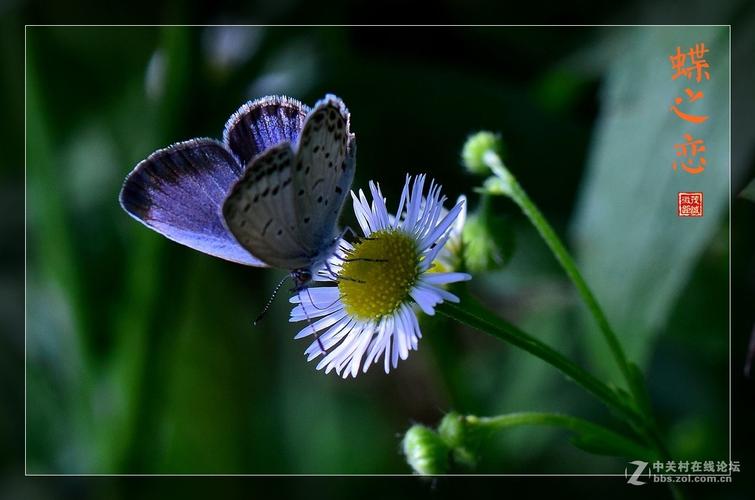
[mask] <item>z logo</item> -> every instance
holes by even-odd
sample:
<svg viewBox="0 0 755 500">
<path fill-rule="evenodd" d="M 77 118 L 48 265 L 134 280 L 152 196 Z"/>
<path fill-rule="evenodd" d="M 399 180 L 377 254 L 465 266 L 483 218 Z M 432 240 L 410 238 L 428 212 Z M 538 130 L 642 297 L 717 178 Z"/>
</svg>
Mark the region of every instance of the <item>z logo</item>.
<svg viewBox="0 0 755 500">
<path fill-rule="evenodd" d="M 643 485 L 646 483 L 640 480 L 640 478 L 649 463 L 637 460 L 628 463 L 636 466 L 636 468 L 630 477 L 626 467 L 625 470 L 625 478 L 627 478 L 628 484 L 637 485 Z M 650 472 L 648 471 L 647 475 L 649 476 Z"/>
</svg>

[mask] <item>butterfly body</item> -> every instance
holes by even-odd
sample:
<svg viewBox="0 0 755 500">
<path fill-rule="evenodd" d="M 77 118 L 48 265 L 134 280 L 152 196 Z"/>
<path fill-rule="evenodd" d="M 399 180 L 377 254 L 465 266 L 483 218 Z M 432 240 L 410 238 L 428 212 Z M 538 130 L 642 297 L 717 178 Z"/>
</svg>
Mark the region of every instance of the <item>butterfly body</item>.
<svg viewBox="0 0 755 500">
<path fill-rule="evenodd" d="M 284 97 L 266 97 L 243 105 L 227 122 L 222 142 L 210 139 L 193 139 L 157 151 L 138 164 L 125 180 L 120 197 L 121 205 L 131 216 L 170 239 L 203 252 L 231 261 L 253 266 L 282 268 L 290 272 L 298 290 L 305 285 L 333 252 L 338 239 L 336 223 L 353 179 L 355 167 L 356 141 L 350 130 L 348 110 L 339 98 L 329 94 L 311 109 L 295 100 Z"/>
</svg>

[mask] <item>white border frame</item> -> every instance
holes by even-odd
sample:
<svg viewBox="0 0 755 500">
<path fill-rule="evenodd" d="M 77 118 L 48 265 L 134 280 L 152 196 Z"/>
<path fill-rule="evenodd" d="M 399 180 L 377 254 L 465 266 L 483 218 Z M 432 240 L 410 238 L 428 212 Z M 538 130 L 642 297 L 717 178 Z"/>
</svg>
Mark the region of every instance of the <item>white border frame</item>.
<svg viewBox="0 0 755 500">
<path fill-rule="evenodd" d="M 590 24 L 554 25 L 535 24 L 529 25 L 481 25 L 477 24 L 461 25 L 417 25 L 409 24 L 387 25 L 313 25 L 307 24 L 255 25 L 195 24 L 180 25 L 172 24 L 128 24 L 124 25 L 110 24 L 94 25 L 72 24 L 24 24 L 24 225 L 25 229 L 24 236 L 24 476 L 29 477 L 229 477 L 490 477 L 626 477 L 626 474 L 536 473 L 512 474 L 503 473 L 483 474 L 441 474 L 429 476 L 420 476 L 410 473 L 401 474 L 357 473 L 346 474 L 284 473 L 243 473 L 233 474 L 211 473 L 139 473 L 132 474 L 84 473 L 29 473 L 27 469 L 27 407 L 28 403 L 27 386 L 27 265 L 26 261 L 28 246 L 26 231 L 27 223 L 27 32 L 30 27 L 75 27 L 87 28 L 106 27 L 123 28 L 146 27 L 154 28 L 163 27 L 183 27 L 187 28 L 206 27 L 323 27 L 345 28 L 360 27 L 390 28 L 401 27 L 433 28 L 444 27 L 458 28 L 499 27 L 519 28 L 546 27 L 611 27 L 615 28 L 634 27 L 728 27 L 729 85 L 728 101 L 729 107 L 728 140 L 728 185 L 729 189 L 728 218 L 728 267 L 729 275 L 728 318 L 729 362 L 728 369 L 729 423 L 729 462 L 732 461 L 732 301 L 731 279 L 732 263 L 732 167 L 731 158 L 732 138 L 732 24 L 674 24 L 640 25 L 612 24 L 600 25 Z M 732 477 L 732 471 L 726 473 L 702 474 L 663 474 L 664 477 Z M 679 483 L 656 483 L 661 485 L 666 484 L 696 484 L 693 480 Z M 702 482 L 698 484 L 716 484 Z M 656 484 L 649 481 L 645 484 Z"/>
</svg>

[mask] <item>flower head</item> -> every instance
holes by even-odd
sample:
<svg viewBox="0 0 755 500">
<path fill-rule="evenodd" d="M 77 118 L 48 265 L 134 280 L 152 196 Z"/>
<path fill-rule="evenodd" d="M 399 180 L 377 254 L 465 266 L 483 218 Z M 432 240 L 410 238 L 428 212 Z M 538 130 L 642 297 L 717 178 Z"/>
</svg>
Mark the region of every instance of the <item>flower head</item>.
<svg viewBox="0 0 755 500">
<path fill-rule="evenodd" d="M 431 181 L 427 196 L 423 197 L 425 175 L 420 175 L 413 180 L 408 176 L 395 217 L 390 215 L 378 185 L 370 181 L 371 204 L 361 189 L 358 196 L 352 192 L 355 215 L 365 237 L 354 244 L 342 240 L 336 253 L 314 277 L 315 281 L 335 283 L 336 286 L 314 287 L 297 292 L 290 300 L 297 305 L 291 312 L 291 321 L 315 321 L 303 328 L 295 338 L 300 338 L 312 335 L 316 338 L 305 352 L 309 361 L 323 354 L 317 369 L 334 370 L 343 377 L 354 376 L 382 358 L 386 373 L 397 366 L 399 359 L 406 359 L 410 350 L 417 350 L 421 332 L 414 308 L 415 304 L 428 315 L 433 315 L 438 304 L 444 301 L 458 302 L 458 298 L 443 288 L 446 284 L 471 279 L 469 274 L 454 272 L 433 272 L 434 263 L 451 236 L 454 225 L 463 209 L 464 201 L 460 201 L 444 214 L 441 186 Z"/>
<path fill-rule="evenodd" d="M 402 442 L 403 451 L 407 461 L 415 473 L 422 475 L 445 474 L 448 470 L 450 449 L 438 433 L 432 429 L 417 424 L 412 426 L 406 433 Z"/>
<path fill-rule="evenodd" d="M 500 136 L 491 132 L 482 131 L 470 136 L 465 143 L 462 149 L 461 157 L 463 165 L 470 173 L 484 175 L 490 173 L 490 168 L 485 160 L 485 156 L 488 152 L 492 152 L 500 156 L 502 149 L 502 142 Z"/>
<path fill-rule="evenodd" d="M 484 272 L 498 269 L 507 264 L 512 255 L 514 243 L 514 235 L 509 222 L 505 219 L 492 213 L 487 213 L 487 209 L 481 207 L 467 218 L 467 222 L 463 232 L 463 257 L 467 268 L 473 272 Z"/>
</svg>

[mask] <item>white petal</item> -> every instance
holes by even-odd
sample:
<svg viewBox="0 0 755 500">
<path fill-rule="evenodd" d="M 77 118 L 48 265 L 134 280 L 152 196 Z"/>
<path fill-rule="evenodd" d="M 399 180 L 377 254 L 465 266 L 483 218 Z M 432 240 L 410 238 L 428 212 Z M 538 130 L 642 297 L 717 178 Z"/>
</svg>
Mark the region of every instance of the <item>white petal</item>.
<svg viewBox="0 0 755 500">
<path fill-rule="evenodd" d="M 442 210 L 442 200 L 437 199 L 440 193 L 441 186 L 431 179 L 431 186 L 427 197 L 424 201 L 422 213 L 414 230 L 414 233 L 420 241 L 426 233 L 436 224 Z"/>
<path fill-rule="evenodd" d="M 405 317 L 405 321 L 411 328 L 410 344 L 412 349 L 417 349 L 418 345 L 419 338 L 421 338 L 421 333 L 418 321 L 416 316 L 411 308 L 407 306 L 403 306 L 402 311 Z"/>
<path fill-rule="evenodd" d="M 441 285 L 463 281 L 467 281 L 471 279 L 471 275 L 466 273 L 454 272 L 436 273 L 430 272 L 432 273 L 426 273 L 421 276 L 420 281 L 432 285 Z"/>
<path fill-rule="evenodd" d="M 430 316 L 434 315 L 434 307 L 443 300 L 438 294 L 432 292 L 432 290 L 417 286 L 410 291 L 410 295 L 423 311 Z"/>
<path fill-rule="evenodd" d="M 302 338 L 329 327 L 337 322 L 348 314 L 342 309 L 337 312 L 323 318 L 311 324 L 309 324 L 301 330 L 294 338 L 297 339 Z"/>
<path fill-rule="evenodd" d="M 388 213 L 383 196 L 378 185 L 372 181 L 370 181 L 370 187 L 373 198 L 373 206 L 374 204 L 373 212 L 377 222 L 379 223 L 379 229 L 389 228 L 390 224 Z"/>
<path fill-rule="evenodd" d="M 337 287 L 309 287 L 294 294 L 289 300 L 292 303 L 301 303 L 303 300 L 305 304 L 310 304 L 319 307 L 327 306 L 331 304 L 339 298 L 339 291 Z"/>
<path fill-rule="evenodd" d="M 358 331 L 361 329 L 361 325 L 356 325 L 349 331 L 350 335 L 346 336 L 344 341 L 327 353 L 318 363 L 315 368 L 319 370 L 326 367 L 326 373 L 332 370 L 335 365 L 332 364 L 333 359 L 340 355 L 342 351 L 341 349 L 348 346 L 351 341 L 354 337 L 353 333 Z"/>
<path fill-rule="evenodd" d="M 383 358 L 384 358 L 384 370 L 387 375 L 390 371 L 390 362 L 392 349 L 391 345 L 395 342 L 395 334 L 386 338 L 385 350 Z"/>
<path fill-rule="evenodd" d="M 352 190 L 351 194 L 353 202 L 353 207 L 356 219 L 362 231 L 365 236 L 369 236 L 371 233 L 369 224 L 368 219 L 368 210 L 363 207 L 361 202 L 354 192 Z"/>
<path fill-rule="evenodd" d="M 422 271 L 428 270 L 433 263 L 448 241 L 450 237 L 450 231 L 441 238 L 435 243 L 435 246 L 430 245 L 430 247 L 426 249 L 425 248 L 424 259 L 420 267 Z"/>
<path fill-rule="evenodd" d="M 402 212 L 408 195 L 409 183 L 411 177 L 407 175 L 403 189 L 401 195 L 399 203 L 394 220 L 393 227 L 398 227 L 400 223 L 401 219 Z"/>
<path fill-rule="evenodd" d="M 467 210 L 467 200 L 465 195 L 460 195 L 457 199 L 456 205 L 462 204 L 462 210 L 457 218 L 453 229 L 454 233 L 460 236 L 463 231 L 463 228 L 466 220 Z"/>
<path fill-rule="evenodd" d="M 323 353 L 324 348 L 326 352 L 339 342 L 341 338 L 349 334 L 354 326 L 355 322 L 350 316 L 345 316 L 326 331 L 319 336 L 319 342 L 317 338 L 312 342 L 305 352 L 308 357 L 308 362 Z"/>
<path fill-rule="evenodd" d="M 412 232 L 417 222 L 422 200 L 422 194 L 425 178 L 424 173 L 415 178 L 412 186 L 411 193 L 407 200 L 407 214 L 401 226 L 401 228 L 406 230 L 408 232 Z"/>
<path fill-rule="evenodd" d="M 396 334 L 398 342 L 399 348 L 399 355 L 400 359 L 404 360 L 408 357 L 409 345 L 409 338 L 411 334 L 410 326 L 406 322 L 405 317 L 401 317 L 401 327 L 397 329 Z"/>
<path fill-rule="evenodd" d="M 425 291 L 439 296 L 442 301 L 448 301 L 454 303 L 459 303 L 459 298 L 453 294 L 444 289 L 440 287 L 433 286 L 420 283 L 417 287 Z"/>
<path fill-rule="evenodd" d="M 362 334 L 370 335 L 371 331 L 371 327 L 370 323 L 363 323 L 357 325 L 342 342 L 329 353 L 319 364 L 329 364 L 326 373 L 335 368 L 337 373 L 340 373 L 342 369 L 348 362 L 350 358 L 359 346 L 363 339 Z"/>
<path fill-rule="evenodd" d="M 367 350 L 367 356 L 364 362 L 363 371 L 366 372 L 373 360 L 376 362 L 378 358 L 378 354 L 385 349 L 385 339 L 389 337 L 390 333 L 389 326 L 392 322 L 392 316 L 388 316 L 381 319 L 377 329 L 377 335 L 374 335 Z"/>
<path fill-rule="evenodd" d="M 298 305 L 291 310 L 289 322 L 297 322 L 315 319 L 331 314 L 343 308 L 343 304 L 338 300 L 331 307 L 325 308 L 315 308 L 311 305 L 305 304 Z"/>
<path fill-rule="evenodd" d="M 449 212 L 422 240 L 419 245 L 420 249 L 424 249 L 428 248 L 439 239 L 451 228 L 460 212 L 463 207 L 463 202 L 453 207 Z"/>
<path fill-rule="evenodd" d="M 391 363 L 392 368 L 396 368 L 399 357 L 400 348 L 399 344 L 401 336 L 401 322 L 397 320 L 396 330 L 392 338 Z"/>
<path fill-rule="evenodd" d="M 352 355 L 350 365 L 350 371 L 352 377 L 356 377 L 359 371 L 360 364 L 368 345 L 374 334 L 374 328 L 372 328 L 370 333 L 364 332 L 362 334 L 362 338 L 356 350 Z"/>
<path fill-rule="evenodd" d="M 370 204 L 362 190 L 360 190 L 359 195 L 363 208 L 364 206 L 366 219 L 369 227 L 370 233 L 374 232 L 380 229 L 380 225 L 375 216 L 374 203 Z"/>
</svg>

